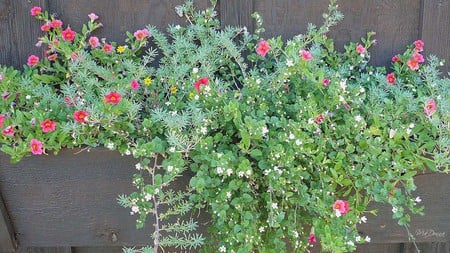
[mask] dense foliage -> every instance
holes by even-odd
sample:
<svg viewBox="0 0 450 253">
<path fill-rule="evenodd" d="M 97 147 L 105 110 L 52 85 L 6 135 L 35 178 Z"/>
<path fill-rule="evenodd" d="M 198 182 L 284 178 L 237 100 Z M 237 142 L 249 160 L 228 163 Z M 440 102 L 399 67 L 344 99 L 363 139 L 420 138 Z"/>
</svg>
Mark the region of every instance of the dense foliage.
<svg viewBox="0 0 450 253">
<path fill-rule="evenodd" d="M 410 218 L 409 213 L 421 214 L 420 197 L 414 195 L 414 175 L 423 170 L 449 172 L 449 79 L 441 77 L 438 68 L 441 63 L 435 58 L 423 59 L 423 41 L 417 40 L 401 54 L 393 56 L 391 69 L 371 66 L 369 49 L 374 43 L 372 32 L 358 43 L 349 43 L 343 52 L 335 51 L 333 40 L 325 35 L 342 17 L 335 0 L 331 0 L 322 27 L 309 26 L 307 32 L 283 42 L 280 37 L 264 40 L 261 16 L 253 14 L 258 27 L 252 34 L 244 27 L 221 27 L 214 10 L 215 2 L 205 11 L 195 11 L 192 1 L 176 8 L 177 13 L 189 23 L 185 26 L 169 26 L 165 34 L 151 26 L 127 35 L 126 43 L 122 45 L 97 38 L 94 33 L 101 26 L 95 13 L 90 15 L 80 34 L 36 6 L 30 13 L 43 22 L 40 43 L 46 57 L 30 56 L 23 72 L 5 66 L 0 69 L 1 106 L 0 119 L 2 149 L 16 162 L 28 154 L 43 155 L 51 150 L 56 153 L 62 148 L 103 146 L 136 157 L 138 173 L 132 178 L 137 191 L 127 196 L 119 196 L 119 202 L 138 217 L 137 227 L 143 227 L 149 214 L 154 222 L 153 246 L 141 249 L 125 249 L 126 252 L 159 252 L 162 247 L 189 249 L 201 247 L 207 252 L 304 252 L 318 242 L 325 251 L 346 252 L 354 250 L 357 244 L 371 241 L 358 235 L 358 224 L 366 222 L 377 210 L 368 210 L 368 204 L 374 201 L 392 205 L 392 216 L 400 225 L 407 226 Z M 198 209 L 206 210 L 212 218 L 207 237 L 196 232 L 198 225 L 192 212 Z M 191 175 L 187 189 L 171 189 L 173 182 L 186 179 L 187 174 Z"/>
</svg>

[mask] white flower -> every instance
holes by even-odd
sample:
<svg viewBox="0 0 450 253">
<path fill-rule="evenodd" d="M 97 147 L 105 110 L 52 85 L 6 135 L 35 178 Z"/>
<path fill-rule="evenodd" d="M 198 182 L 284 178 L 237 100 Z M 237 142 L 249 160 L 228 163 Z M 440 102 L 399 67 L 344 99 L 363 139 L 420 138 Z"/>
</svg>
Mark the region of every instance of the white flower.
<svg viewBox="0 0 450 253">
<path fill-rule="evenodd" d="M 223 168 L 219 167 L 218 166 L 216 170 L 218 174 L 222 174 L 224 172 Z"/>
<path fill-rule="evenodd" d="M 265 136 L 269 131 L 267 127 L 265 125 L 262 129 L 262 135 Z"/>
<path fill-rule="evenodd" d="M 278 204 L 276 203 L 272 203 L 271 207 L 273 208 L 271 209 L 278 209 Z"/>
<path fill-rule="evenodd" d="M 28 95 L 26 97 L 27 100 L 31 99 L 31 97 L 32 96 Z"/>
<path fill-rule="evenodd" d="M 394 214 L 398 212 L 398 208 L 394 206 L 393 208 L 392 206 L 392 211 Z"/>
<path fill-rule="evenodd" d="M 366 236 L 365 239 L 365 241 L 369 243 L 371 240 L 372 239 L 368 236 Z"/>
<path fill-rule="evenodd" d="M 169 151 L 173 153 L 174 152 L 176 151 L 175 147 L 171 147 L 170 149 L 169 147 Z"/>
<path fill-rule="evenodd" d="M 139 207 L 137 206 L 132 206 L 132 213 L 139 213 Z"/>
<path fill-rule="evenodd" d="M 205 135 L 206 135 L 207 131 L 207 128 L 206 127 L 202 127 L 200 130 L 200 132 Z"/>
<path fill-rule="evenodd" d="M 205 86 L 204 89 L 205 92 L 209 92 L 211 89 L 211 87 L 209 86 Z"/>
<path fill-rule="evenodd" d="M 360 236 L 356 236 L 355 239 L 355 241 L 359 242 L 360 240 L 361 242 L 361 237 Z"/>
<path fill-rule="evenodd" d="M 297 139 L 295 143 L 296 143 L 296 145 L 300 146 L 302 143 L 303 142 L 299 139 Z"/>
<path fill-rule="evenodd" d="M 229 177 L 233 172 L 233 170 L 229 168 L 226 170 L 226 173 Z"/>
<path fill-rule="evenodd" d="M 257 79 L 256 82 L 258 84 L 262 83 L 261 82 L 261 79 Z"/>
<path fill-rule="evenodd" d="M 225 246 L 221 246 L 219 249 L 219 252 L 226 252 L 226 247 Z"/>
<path fill-rule="evenodd" d="M 289 67 L 290 67 L 294 66 L 293 61 L 289 59 L 286 61 L 286 65 Z"/>
<path fill-rule="evenodd" d="M 364 87 L 361 87 L 360 89 L 360 93 L 364 93 L 365 91 Z"/>
<path fill-rule="evenodd" d="M 389 134 L 389 138 L 392 138 L 390 139 L 394 138 L 395 135 L 397 131 L 397 129 L 390 129 Z"/>
<path fill-rule="evenodd" d="M 341 102 L 345 102 L 345 98 L 340 95 L 339 98 L 340 103 Z"/>
<path fill-rule="evenodd" d="M 199 95 L 195 95 L 194 98 L 195 100 L 199 100 Z"/>
<path fill-rule="evenodd" d="M 175 28 L 177 30 L 178 30 L 182 27 L 180 25 L 176 25 Z"/>
<path fill-rule="evenodd" d="M 368 222 L 367 221 L 367 218 L 364 216 L 361 217 L 361 222 L 364 223 Z"/>
<path fill-rule="evenodd" d="M 142 168 L 140 163 L 137 163 L 135 166 L 135 167 L 137 170 L 141 170 Z"/>
<path fill-rule="evenodd" d="M 350 246 L 355 246 L 354 242 L 353 241 L 349 241 L 345 243 Z"/>
<path fill-rule="evenodd" d="M 238 174 L 239 179 L 240 178 L 244 176 L 244 172 L 242 171 L 241 170 Z"/>
<path fill-rule="evenodd" d="M 114 148 L 114 143 L 111 142 L 107 144 L 107 148 L 111 150 L 115 149 Z"/>
<path fill-rule="evenodd" d="M 247 170 L 245 173 L 247 177 L 250 177 L 252 173 L 252 171 L 251 170 Z"/>
<path fill-rule="evenodd" d="M 419 203 L 423 200 L 419 197 L 420 196 L 416 197 L 415 202 Z"/>
<path fill-rule="evenodd" d="M 342 215 L 340 211 L 339 210 L 339 209 L 334 210 L 337 212 L 335 212 L 337 217 L 340 217 Z"/>
<path fill-rule="evenodd" d="M 408 127 L 412 129 L 413 128 L 415 127 L 415 124 L 413 123 L 411 123 Z"/>
<path fill-rule="evenodd" d="M 168 101 L 165 103 L 166 106 L 170 106 L 171 104 L 172 103 Z"/>
<path fill-rule="evenodd" d="M 265 231 L 264 227 L 261 226 L 259 229 L 259 232 L 262 233 Z"/>
<path fill-rule="evenodd" d="M 345 90 L 347 86 L 346 84 L 346 80 L 345 79 L 341 81 L 340 84 L 341 89 Z"/>
<path fill-rule="evenodd" d="M 226 194 L 227 198 L 231 198 L 231 192 L 227 192 Z"/>
<path fill-rule="evenodd" d="M 168 173 L 169 172 L 172 172 L 173 170 L 173 166 L 171 165 L 170 164 L 167 168 Z"/>
<path fill-rule="evenodd" d="M 412 131 L 409 127 L 406 131 L 407 134 L 410 135 Z"/>
<path fill-rule="evenodd" d="M 356 116 L 355 117 L 355 121 L 360 122 L 362 119 L 363 118 L 359 115 L 358 115 Z"/>
<path fill-rule="evenodd" d="M 128 150 L 125 150 L 125 155 L 131 155 L 131 154 L 130 150 L 126 149 Z"/>
<path fill-rule="evenodd" d="M 150 201 L 152 197 L 153 196 L 147 193 L 145 196 L 146 201 Z"/>
<path fill-rule="evenodd" d="M 291 140 L 295 138 L 295 135 L 291 133 L 290 132 L 289 139 L 291 139 Z"/>
<path fill-rule="evenodd" d="M 197 72 L 198 74 L 198 68 L 194 67 L 196 68 L 193 68 L 192 73 L 196 74 Z"/>
</svg>

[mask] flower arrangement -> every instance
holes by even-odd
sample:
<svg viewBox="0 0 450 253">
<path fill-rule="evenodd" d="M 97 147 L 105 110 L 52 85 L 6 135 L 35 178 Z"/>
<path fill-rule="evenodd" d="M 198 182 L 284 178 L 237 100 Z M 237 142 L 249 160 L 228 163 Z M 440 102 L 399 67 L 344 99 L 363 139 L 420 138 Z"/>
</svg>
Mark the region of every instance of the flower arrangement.
<svg viewBox="0 0 450 253">
<path fill-rule="evenodd" d="M 10 155 L 14 162 L 27 155 L 45 155 L 51 150 L 56 153 L 62 148 L 103 146 L 138 159 L 133 183 L 137 188 L 136 192 L 119 197 L 120 204 L 131 209 L 131 215 L 138 215 L 137 226 L 142 228 L 148 215 L 155 217 L 153 246 L 140 249 L 126 249 L 125 252 L 159 252 L 164 246 L 185 249 L 201 248 L 207 252 L 306 252 L 318 242 L 325 251 L 346 252 L 354 250 L 358 244 L 371 241 L 358 235 L 358 224 L 366 222 L 377 210 L 368 210 L 368 204 L 374 201 L 391 204 L 393 218 L 406 227 L 410 219 L 409 212 L 421 214 L 420 197 L 414 195 L 414 175 L 423 170 L 448 172 L 449 159 L 450 80 L 441 77 L 438 68 L 441 62 L 433 56 L 426 60 L 422 54 L 424 43 L 418 39 L 402 53 L 393 57 L 391 68 L 369 66 L 370 48 L 375 41 L 371 32 L 358 43 L 349 43 L 343 52 L 336 51 L 332 40 L 325 35 L 342 17 L 335 0 L 331 0 L 322 27 L 310 26 L 307 32 L 283 42 L 281 38 L 262 39 L 262 18 L 255 13 L 257 28 L 252 34 L 244 27 L 221 27 L 214 11 L 215 0 L 206 11 L 197 12 L 190 0 L 175 10 L 189 22 L 186 26 L 169 26 L 165 34 L 151 26 L 128 34 L 124 45 L 97 38 L 94 31 L 102 26 L 97 15 L 91 13 L 87 24 L 78 33 L 37 6 L 30 13 L 41 21 L 43 35 L 37 44 L 43 48 L 44 58 L 31 54 L 22 72 L 6 66 L 0 69 L 1 106 L 0 119 L 2 150 Z M 187 215 L 200 207 L 211 215 L 210 233 L 206 236 L 196 233 L 198 223 Z M 192 175 L 187 189 L 175 190 L 169 186 L 188 170 Z"/>
</svg>

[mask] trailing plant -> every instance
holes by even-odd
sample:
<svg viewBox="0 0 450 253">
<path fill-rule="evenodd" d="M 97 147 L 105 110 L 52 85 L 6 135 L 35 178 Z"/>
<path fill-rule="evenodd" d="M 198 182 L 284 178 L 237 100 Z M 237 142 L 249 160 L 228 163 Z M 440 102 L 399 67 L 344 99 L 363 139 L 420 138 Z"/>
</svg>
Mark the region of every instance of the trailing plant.
<svg viewBox="0 0 450 253">
<path fill-rule="evenodd" d="M 255 13 L 256 30 L 252 33 L 244 27 L 221 27 L 215 11 L 215 0 L 205 11 L 196 11 L 191 1 L 177 7 L 176 12 L 188 22 L 186 26 L 169 26 L 165 33 L 152 26 L 128 34 L 124 45 L 99 39 L 93 34 L 101 25 L 96 14 L 89 14 L 89 21 L 78 34 L 36 6 L 31 13 L 43 22 L 40 44 L 48 57 L 43 60 L 31 55 L 23 72 L 5 67 L 0 71 L 2 95 L 0 120 L 2 149 L 16 162 L 27 154 L 41 155 L 64 148 L 103 146 L 137 159 L 133 184 L 137 190 L 129 195 L 119 196 L 118 201 L 137 216 L 137 227 L 142 227 L 150 216 L 154 229 L 152 246 L 140 249 L 126 248 L 123 252 L 159 252 L 165 249 L 189 250 L 201 248 L 206 252 L 306 252 L 318 242 L 324 251 L 347 252 L 355 250 L 358 244 L 370 241 L 370 236 L 361 237 L 358 232 L 359 225 L 378 212 L 367 208 L 373 201 L 392 205 L 392 218 L 407 229 L 411 214 L 422 214 L 421 198 L 414 195 L 414 176 L 423 170 L 449 173 L 449 83 L 437 70 L 443 63 L 433 56 L 426 60 L 422 54 L 424 43 L 418 40 L 394 57 L 390 68 L 371 66 L 369 62 L 374 33 L 369 33 L 357 43 L 349 43 L 342 52 L 335 50 L 334 42 L 326 34 L 342 17 L 335 0 L 331 0 L 321 27 L 309 26 L 307 32 L 284 41 L 280 37 L 263 39 L 262 17 Z M 199 234 L 195 210 L 205 210 L 212 217 L 208 235 Z M 190 185 L 175 186 L 188 181 Z"/>
</svg>

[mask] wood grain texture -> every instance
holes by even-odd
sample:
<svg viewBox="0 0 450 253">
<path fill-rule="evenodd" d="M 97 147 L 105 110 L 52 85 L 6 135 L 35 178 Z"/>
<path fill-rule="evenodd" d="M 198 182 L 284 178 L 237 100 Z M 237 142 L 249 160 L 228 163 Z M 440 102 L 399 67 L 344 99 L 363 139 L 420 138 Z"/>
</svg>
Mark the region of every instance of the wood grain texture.
<svg viewBox="0 0 450 253">
<path fill-rule="evenodd" d="M 230 25 L 233 26 L 246 26 L 250 31 L 254 31 L 254 21 L 251 16 L 254 11 L 254 5 L 255 0 L 221 0 L 220 3 L 220 18 L 222 26 Z M 258 0 L 255 1 L 258 2 Z"/>
<path fill-rule="evenodd" d="M 10 165 L 5 154 L 0 155 L 0 190 L 4 197 L 5 204 L 8 210 L 17 235 L 18 244 L 22 247 L 62 247 L 69 246 L 73 247 L 92 246 L 132 246 L 147 245 L 151 240 L 150 236 L 153 232 L 153 226 L 154 220 L 150 216 L 145 228 L 139 231 L 135 227 L 135 217 L 130 215 L 130 210 L 118 205 L 116 200 L 119 194 L 128 194 L 136 190 L 132 185 L 132 175 L 137 172 L 134 167 L 137 161 L 129 156 L 122 156 L 117 153 L 101 149 L 94 149 L 90 152 L 84 152 L 74 156 L 75 150 L 64 150 L 57 156 L 33 157 L 24 159 L 18 165 Z M 189 179 L 181 177 L 174 189 L 184 189 Z M 199 222 L 203 223 L 207 221 L 207 216 L 202 216 Z"/>
<path fill-rule="evenodd" d="M 72 248 L 72 252 L 70 253 L 122 253 L 122 247 L 74 247 L 76 248 Z"/>
<path fill-rule="evenodd" d="M 41 6 L 44 8 L 48 7 L 45 0 L 30 0 L 26 1 L 22 0 L 0 0 L 0 65 L 11 65 L 16 67 L 20 67 L 25 64 L 27 59 L 30 54 L 34 54 L 41 57 L 43 51 L 35 46 L 41 33 L 39 22 L 30 16 L 30 9 L 34 6 Z"/>
<path fill-rule="evenodd" d="M 69 247 L 44 247 L 39 247 L 35 248 L 23 248 L 19 249 L 17 253 L 73 253 L 72 249 Z"/>
<path fill-rule="evenodd" d="M 8 213 L 3 201 L 2 197 L 0 195 L 0 252 L 6 253 L 9 252 L 13 252 L 16 250 L 17 246 L 12 225 L 10 221 Z"/>
<path fill-rule="evenodd" d="M 449 30 L 450 18 L 450 1 L 446 0 L 424 0 L 423 9 L 422 38 L 425 43 L 425 55 L 435 55 L 441 59 L 445 59 L 446 64 L 442 70 L 446 75 L 450 70 L 450 34 Z"/>
<path fill-rule="evenodd" d="M 358 245 L 357 250 L 353 252 L 356 253 L 401 253 L 402 245 L 398 243 L 385 244 L 381 244 L 369 243 L 368 244 Z"/>
</svg>

